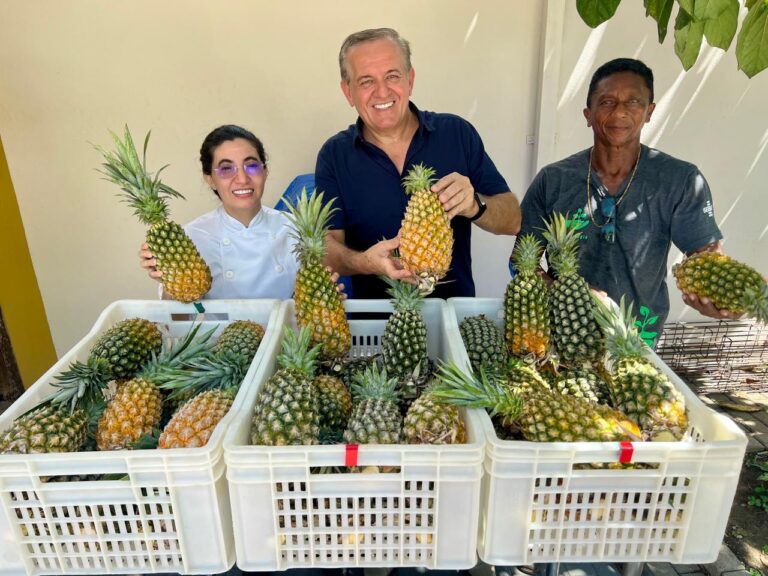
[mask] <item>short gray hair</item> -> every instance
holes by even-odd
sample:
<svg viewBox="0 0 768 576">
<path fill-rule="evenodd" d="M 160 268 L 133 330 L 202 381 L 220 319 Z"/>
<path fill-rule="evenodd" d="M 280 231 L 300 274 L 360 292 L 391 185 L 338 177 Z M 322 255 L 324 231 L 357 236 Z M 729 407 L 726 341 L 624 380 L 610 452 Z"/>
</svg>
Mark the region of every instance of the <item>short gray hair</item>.
<svg viewBox="0 0 768 576">
<path fill-rule="evenodd" d="M 396 30 L 389 28 L 377 28 L 375 29 L 368 29 L 351 34 L 346 38 L 341 47 L 339 54 L 339 62 L 341 77 L 344 82 L 349 83 L 350 79 L 346 66 L 346 59 L 348 51 L 354 46 L 361 43 L 382 39 L 389 39 L 397 44 L 403 56 L 406 66 L 406 72 L 410 72 L 411 68 L 411 51 L 409 42 L 400 36 Z"/>
</svg>

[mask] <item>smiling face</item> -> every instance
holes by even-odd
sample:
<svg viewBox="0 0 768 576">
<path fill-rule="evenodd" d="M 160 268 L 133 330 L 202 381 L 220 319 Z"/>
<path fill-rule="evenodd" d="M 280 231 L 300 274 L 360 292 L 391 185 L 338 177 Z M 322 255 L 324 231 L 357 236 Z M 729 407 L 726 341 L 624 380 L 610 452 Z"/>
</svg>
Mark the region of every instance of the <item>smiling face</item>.
<svg viewBox="0 0 768 576">
<path fill-rule="evenodd" d="M 638 144 L 643 125 L 650 121 L 655 104 L 650 102 L 650 91 L 642 77 L 632 72 L 620 72 L 606 77 L 599 82 L 591 96 L 590 106 L 582 111 L 589 125 L 593 130 L 596 144 L 612 147 L 620 147 Z"/>
<path fill-rule="evenodd" d="M 353 45 L 346 54 L 346 67 L 349 78 L 349 83 L 342 80 L 341 87 L 349 103 L 354 106 L 366 126 L 371 130 L 380 134 L 391 134 L 407 126 L 409 113 L 408 102 L 412 91 L 415 74 L 413 68 L 406 70 L 406 63 L 399 46 L 391 39 L 384 38 Z"/>
<path fill-rule="evenodd" d="M 245 139 L 239 138 L 223 142 L 216 148 L 213 154 L 212 170 L 210 175 L 204 174 L 205 179 L 211 188 L 217 191 L 226 212 L 246 226 L 261 209 L 261 201 L 267 176 L 267 170 L 254 145 Z M 236 167 L 236 172 L 233 176 L 227 177 L 227 168 Z"/>
</svg>

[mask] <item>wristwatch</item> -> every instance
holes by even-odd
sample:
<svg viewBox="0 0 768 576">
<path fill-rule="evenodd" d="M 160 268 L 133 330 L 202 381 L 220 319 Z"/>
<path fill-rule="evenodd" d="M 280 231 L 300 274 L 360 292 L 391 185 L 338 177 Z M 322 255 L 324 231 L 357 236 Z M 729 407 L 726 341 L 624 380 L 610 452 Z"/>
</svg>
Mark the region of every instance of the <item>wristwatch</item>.
<svg viewBox="0 0 768 576">
<path fill-rule="evenodd" d="M 487 205 L 481 198 L 477 192 L 474 192 L 474 199 L 478 206 L 478 212 L 474 216 L 469 218 L 469 222 L 473 222 L 479 219 L 484 214 L 487 209 Z"/>
</svg>

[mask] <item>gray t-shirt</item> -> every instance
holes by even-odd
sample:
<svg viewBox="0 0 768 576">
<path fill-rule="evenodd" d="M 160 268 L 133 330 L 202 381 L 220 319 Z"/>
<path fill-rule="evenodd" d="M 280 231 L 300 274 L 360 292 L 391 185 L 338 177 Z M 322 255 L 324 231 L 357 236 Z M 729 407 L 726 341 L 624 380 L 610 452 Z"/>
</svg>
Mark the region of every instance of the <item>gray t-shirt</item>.
<svg viewBox="0 0 768 576">
<path fill-rule="evenodd" d="M 555 212 L 568 214 L 569 224 L 581 230 L 580 273 L 590 285 L 604 291 L 617 302 L 623 294 L 627 301 L 634 301 L 633 311 L 643 339 L 652 346 L 660 335 L 669 312 L 669 296 L 666 283 L 668 254 L 672 243 L 686 255 L 723 238 L 714 218 L 711 195 L 707 182 L 695 165 L 679 160 L 657 150 L 642 146 L 639 163 L 630 187 L 616 209 L 615 242 L 606 241 L 604 226 L 606 219 L 601 212 L 601 200 L 607 196 L 607 190 L 593 169 L 590 179 L 590 202 L 588 206 L 586 189 L 589 148 L 543 168 L 533 180 L 522 202 L 522 226 L 520 234 L 532 233 L 542 240 L 543 219 Z M 630 177 L 619 188 L 615 199 L 619 201 Z"/>
</svg>

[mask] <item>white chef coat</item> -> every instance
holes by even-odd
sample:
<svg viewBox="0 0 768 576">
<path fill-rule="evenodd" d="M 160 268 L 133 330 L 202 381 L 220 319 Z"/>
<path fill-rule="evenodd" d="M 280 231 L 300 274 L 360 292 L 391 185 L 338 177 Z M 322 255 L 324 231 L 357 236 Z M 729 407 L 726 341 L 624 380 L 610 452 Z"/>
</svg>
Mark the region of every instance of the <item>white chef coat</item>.
<svg viewBox="0 0 768 576">
<path fill-rule="evenodd" d="M 183 227 L 210 268 L 212 276 L 212 286 L 205 299 L 240 299 L 265 298 L 288 299 L 292 297 L 298 264 L 291 250 L 295 241 L 289 237 L 290 228 L 285 213 L 263 206 L 247 227 L 226 213 L 222 206 L 199 217 Z"/>
</svg>

